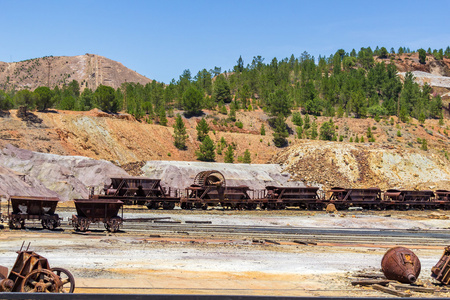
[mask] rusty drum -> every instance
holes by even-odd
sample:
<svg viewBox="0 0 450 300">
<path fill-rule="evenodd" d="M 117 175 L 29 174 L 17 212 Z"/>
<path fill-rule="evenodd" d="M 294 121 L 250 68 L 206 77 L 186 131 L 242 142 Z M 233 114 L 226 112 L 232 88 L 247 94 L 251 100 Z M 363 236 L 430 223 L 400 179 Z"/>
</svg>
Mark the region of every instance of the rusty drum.
<svg viewBox="0 0 450 300">
<path fill-rule="evenodd" d="M 421 269 L 421 265 L 420 261 L 416 255 L 410 250 L 406 248 L 402 247 L 395 247 L 388 250 L 385 254 L 382 260 L 381 264 L 382 270 L 387 279 L 394 280 L 404 283 L 414 283 L 417 279 L 420 273 Z"/>
</svg>

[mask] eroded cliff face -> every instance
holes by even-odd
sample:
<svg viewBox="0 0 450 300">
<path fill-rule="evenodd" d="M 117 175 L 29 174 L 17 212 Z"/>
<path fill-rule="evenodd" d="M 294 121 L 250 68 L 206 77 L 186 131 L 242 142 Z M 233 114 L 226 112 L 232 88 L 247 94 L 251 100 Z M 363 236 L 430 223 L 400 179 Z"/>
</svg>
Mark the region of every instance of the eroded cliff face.
<svg viewBox="0 0 450 300">
<path fill-rule="evenodd" d="M 370 144 L 354 144 L 334 142 L 309 141 L 296 143 L 276 155 L 270 162 L 281 164 L 284 171 L 290 173 L 293 180 L 300 180 L 312 184 L 319 184 L 327 188 L 335 186 L 361 188 L 378 186 L 382 189 L 394 188 L 411 189 L 450 189 L 450 164 L 448 160 L 439 155 L 425 151 L 397 146 Z"/>
</svg>

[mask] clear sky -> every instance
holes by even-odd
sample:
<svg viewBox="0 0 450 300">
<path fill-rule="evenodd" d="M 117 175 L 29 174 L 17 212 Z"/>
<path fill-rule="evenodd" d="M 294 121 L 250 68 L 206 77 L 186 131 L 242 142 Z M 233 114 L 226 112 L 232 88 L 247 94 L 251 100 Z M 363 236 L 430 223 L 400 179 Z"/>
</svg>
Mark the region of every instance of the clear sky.
<svg viewBox="0 0 450 300">
<path fill-rule="evenodd" d="M 349 52 L 354 48 L 358 51 L 362 47 L 383 47 L 397 49 L 402 46 L 415 50 L 419 48 L 445 49 L 450 43 L 450 0 L 432 1 L 344 1 L 269 1 L 263 0 L 219 1 L 215 0 L 201 1 L 190 0 L 170 1 L 121 1 L 83 0 L 79 1 L 47 0 L 0 0 L 0 61 L 11 62 L 45 56 L 73 56 L 87 53 L 96 54 L 115 60 L 149 78 L 168 83 L 174 78 L 178 79 L 184 69 L 189 69 L 193 77 L 202 68 L 211 69 L 217 66 L 225 70 L 232 69 L 241 54 L 246 66 L 254 56 L 261 55 L 268 63 L 275 57 L 280 60 L 293 54 L 297 58 L 305 50 L 316 58 L 320 55 L 329 56 L 341 48 Z"/>
</svg>

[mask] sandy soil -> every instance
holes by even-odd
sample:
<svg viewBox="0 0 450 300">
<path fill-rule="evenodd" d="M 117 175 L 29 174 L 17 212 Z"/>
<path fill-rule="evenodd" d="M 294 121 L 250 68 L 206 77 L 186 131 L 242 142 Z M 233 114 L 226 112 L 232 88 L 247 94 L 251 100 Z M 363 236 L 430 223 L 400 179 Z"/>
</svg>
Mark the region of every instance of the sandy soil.
<svg viewBox="0 0 450 300">
<path fill-rule="evenodd" d="M 387 296 L 370 288 L 352 287 L 350 280 L 354 273 L 362 270 L 379 271 L 382 257 L 386 251 L 386 246 L 368 245 L 315 245 L 280 244 L 255 244 L 248 240 L 232 240 L 209 236 L 205 232 L 205 239 L 194 241 L 186 237 L 174 238 L 154 238 L 149 235 L 126 232 L 110 235 L 100 230 L 94 230 L 92 235 L 73 234 L 71 230 L 52 232 L 25 230 L 18 231 L 2 230 L 0 237 L 0 264 L 11 268 L 16 258 L 16 253 L 23 241 L 31 242 L 30 249 L 47 258 L 52 267 L 62 267 L 71 271 L 76 279 L 77 293 L 134 293 L 157 294 L 165 293 L 198 294 L 279 295 L 292 296 Z M 418 215 L 404 213 L 395 217 L 361 214 L 357 216 L 331 217 L 323 213 L 289 212 L 265 212 L 235 213 L 215 211 L 186 213 L 181 211 L 163 212 L 152 212 L 126 211 L 127 216 L 144 215 L 169 216 L 173 219 L 213 219 L 215 224 L 233 224 L 284 225 L 335 228 L 347 227 L 362 228 L 403 228 L 444 229 L 450 225 L 448 220 L 429 219 L 426 212 Z M 430 270 L 439 259 L 443 251 L 440 247 L 423 247 L 419 246 L 411 248 L 421 260 L 423 271 L 419 278 L 421 283 L 431 286 Z M 437 292 L 434 296 L 446 296 Z"/>
</svg>

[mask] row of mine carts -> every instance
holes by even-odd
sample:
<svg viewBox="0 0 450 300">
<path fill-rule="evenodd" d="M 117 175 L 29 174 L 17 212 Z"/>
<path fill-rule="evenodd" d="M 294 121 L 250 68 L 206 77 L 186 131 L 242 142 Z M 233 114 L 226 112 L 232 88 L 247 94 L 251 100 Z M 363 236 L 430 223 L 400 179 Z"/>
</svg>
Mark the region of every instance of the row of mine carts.
<svg viewBox="0 0 450 300">
<path fill-rule="evenodd" d="M 123 222 L 123 205 L 144 205 L 151 209 L 172 209 L 178 206 L 182 209 L 205 209 L 212 207 L 220 206 L 225 209 L 245 209 L 250 210 L 258 208 L 270 210 L 291 207 L 309 210 L 322 210 L 332 203 L 339 211 L 355 207 L 372 210 L 445 209 L 450 209 L 450 191 L 445 190 L 429 191 L 398 190 L 392 189 L 382 192 L 379 188 L 351 189 L 335 187 L 325 193 L 317 187 L 290 187 L 268 186 L 262 190 L 253 190 L 246 185 L 233 186 L 227 185 L 224 175 L 218 171 L 211 170 L 198 173 L 193 184 L 182 191 L 175 189 L 162 187 L 160 179 L 154 179 L 142 177 L 111 178 L 111 184 L 104 187 L 102 192 L 98 194 L 91 192 L 89 199 L 74 199 L 76 214 L 72 216 L 70 220 L 75 230 L 87 231 L 92 223 L 103 223 L 107 230 L 113 232 L 118 231 Z M 55 198 L 12 196 L 8 202 L 8 212 L 6 216 L 10 229 L 17 229 L 24 228 L 26 220 L 40 221 L 44 229 L 54 230 L 61 226 L 61 218 L 55 213 L 59 199 Z"/>
<path fill-rule="evenodd" d="M 55 230 L 60 227 L 62 218 L 55 213 L 59 199 L 52 197 L 27 197 L 11 196 L 8 202 L 8 211 L 7 215 L 8 223 L 10 229 L 23 229 L 27 220 L 40 221 L 43 229 Z M 83 231 L 87 231 L 92 223 L 103 223 L 105 227 L 108 231 L 114 232 L 118 231 L 123 222 L 123 202 L 116 199 L 76 199 L 74 202 L 77 214 L 71 217 L 70 221 L 75 230 Z M 122 216 L 119 216 L 119 212 L 122 208 Z"/>
<path fill-rule="evenodd" d="M 283 209 L 287 207 L 295 207 L 308 210 L 322 210 L 330 203 L 335 205 L 337 209 L 347 209 L 351 207 L 361 207 L 365 209 L 381 210 L 386 209 L 400 210 L 417 209 L 450 209 L 450 190 L 438 190 L 434 192 L 429 190 L 404 190 L 390 189 L 383 192 L 378 188 L 355 189 L 335 187 L 325 193 L 317 186 L 293 187 L 267 186 L 261 190 L 255 190 L 245 185 L 233 186 L 227 185 L 225 177 L 221 172 L 214 170 L 200 172 L 196 176 L 193 184 L 183 190 L 162 187 L 161 180 L 142 177 L 118 178 L 112 178 L 110 185 L 104 187 L 103 192 L 98 195 L 92 194 L 91 198 L 102 199 L 115 199 L 123 201 L 126 205 L 144 205 L 151 209 L 173 209 L 176 205 L 183 209 L 205 209 L 219 205 L 224 208 L 235 209 Z"/>
</svg>

